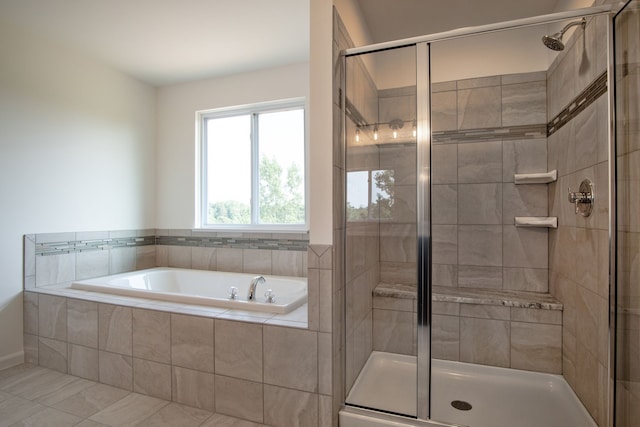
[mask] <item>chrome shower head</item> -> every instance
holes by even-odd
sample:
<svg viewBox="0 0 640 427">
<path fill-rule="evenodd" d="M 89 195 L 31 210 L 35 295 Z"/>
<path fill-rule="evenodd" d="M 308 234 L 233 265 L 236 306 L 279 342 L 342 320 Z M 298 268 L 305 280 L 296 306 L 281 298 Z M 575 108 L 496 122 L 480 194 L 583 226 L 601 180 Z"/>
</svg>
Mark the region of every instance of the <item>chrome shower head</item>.
<svg viewBox="0 0 640 427">
<path fill-rule="evenodd" d="M 587 19 L 583 18 L 579 21 L 575 21 L 568 24 L 559 32 L 552 35 L 551 36 L 547 35 L 543 36 L 542 39 L 543 44 L 548 48 L 555 51 L 560 51 L 564 50 L 565 46 L 562 40 L 562 38 L 567 30 L 572 27 L 580 25 L 584 31 L 586 24 L 586 20 Z"/>
</svg>

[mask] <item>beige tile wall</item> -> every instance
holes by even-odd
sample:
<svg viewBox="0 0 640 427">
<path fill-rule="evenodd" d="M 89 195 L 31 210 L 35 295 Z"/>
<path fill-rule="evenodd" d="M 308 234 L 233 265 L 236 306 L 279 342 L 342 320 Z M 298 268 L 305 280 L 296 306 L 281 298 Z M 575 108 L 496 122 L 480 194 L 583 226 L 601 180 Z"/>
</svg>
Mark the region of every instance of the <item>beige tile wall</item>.
<svg viewBox="0 0 640 427">
<path fill-rule="evenodd" d="M 559 180 L 549 186 L 549 214 L 558 217 L 559 228 L 550 232 L 549 243 L 550 290 L 564 305 L 563 350 L 563 374 L 599 425 L 605 425 L 607 401 L 608 287 L 608 141 L 607 95 L 603 95 L 548 139 L 549 152 L 548 161 L 549 169 L 558 169 Z M 547 97 L 548 119 L 552 118 L 606 69 L 606 16 L 588 19 L 585 31 L 576 31 L 567 44 L 567 48 L 556 59 L 547 73 L 548 87 Z M 587 218 L 574 214 L 574 207 L 566 201 L 567 188 L 577 189 L 584 177 L 594 181 L 596 200 L 593 214 Z"/>
</svg>

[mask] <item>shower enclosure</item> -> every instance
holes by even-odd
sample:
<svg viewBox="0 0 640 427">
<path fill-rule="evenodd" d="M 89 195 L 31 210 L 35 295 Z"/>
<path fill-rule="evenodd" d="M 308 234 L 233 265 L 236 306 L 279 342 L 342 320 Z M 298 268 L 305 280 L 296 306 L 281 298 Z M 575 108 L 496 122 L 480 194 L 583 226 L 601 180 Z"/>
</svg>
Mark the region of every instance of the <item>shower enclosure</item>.
<svg viewBox="0 0 640 427">
<path fill-rule="evenodd" d="M 340 425 L 423 425 L 468 425 L 474 426 L 609 425 L 611 386 L 609 350 L 609 180 L 610 100 L 607 94 L 612 16 L 608 7 L 599 7 L 345 50 L 341 83 L 342 134 L 339 164 L 344 181 L 343 198 L 344 273 L 343 284 L 345 306 L 343 356 L 345 409 Z M 594 192 L 588 194 L 580 185 L 588 179 Z M 348 44 L 343 26 L 339 43 Z M 382 424 L 372 424 L 372 413 Z M 574 202 L 566 200 L 568 187 Z"/>
</svg>

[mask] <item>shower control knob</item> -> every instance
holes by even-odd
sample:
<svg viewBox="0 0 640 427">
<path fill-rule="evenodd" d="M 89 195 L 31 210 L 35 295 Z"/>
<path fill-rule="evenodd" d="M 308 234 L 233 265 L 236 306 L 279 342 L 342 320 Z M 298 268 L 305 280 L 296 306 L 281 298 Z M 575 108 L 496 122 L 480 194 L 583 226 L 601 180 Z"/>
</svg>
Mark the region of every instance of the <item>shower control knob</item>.
<svg viewBox="0 0 640 427">
<path fill-rule="evenodd" d="M 276 301 L 275 297 L 276 297 L 275 293 L 273 293 L 272 289 L 268 289 L 265 293 L 264 295 L 267 303 L 275 303 Z"/>
<path fill-rule="evenodd" d="M 233 300 L 237 299 L 238 289 L 237 287 L 232 286 L 229 290 L 229 299 Z"/>
</svg>

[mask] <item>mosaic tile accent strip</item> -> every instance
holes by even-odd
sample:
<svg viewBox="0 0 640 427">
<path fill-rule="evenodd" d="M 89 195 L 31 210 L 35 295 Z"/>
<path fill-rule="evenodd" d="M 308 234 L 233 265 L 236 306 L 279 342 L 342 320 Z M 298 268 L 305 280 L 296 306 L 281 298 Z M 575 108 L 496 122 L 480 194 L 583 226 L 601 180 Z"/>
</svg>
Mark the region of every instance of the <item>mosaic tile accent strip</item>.
<svg viewBox="0 0 640 427">
<path fill-rule="evenodd" d="M 607 71 L 605 71 L 590 85 L 584 90 L 566 107 L 555 117 L 547 124 L 547 136 L 550 136 L 561 128 L 599 98 L 602 95 L 607 92 Z"/>
<path fill-rule="evenodd" d="M 308 246 L 308 240 L 279 239 L 267 238 L 235 237 L 226 237 L 172 236 L 157 236 L 156 241 L 157 245 L 201 247 L 227 248 L 246 249 L 280 250 L 295 251 L 306 251 Z"/>
<path fill-rule="evenodd" d="M 36 243 L 35 248 L 35 256 L 41 256 L 58 255 L 72 253 L 101 250 L 107 250 L 115 248 L 145 246 L 156 244 L 156 236 L 145 236 L 143 237 L 109 238 L 101 239 L 81 240 L 41 243 Z"/>
<path fill-rule="evenodd" d="M 432 132 L 433 144 L 459 143 L 470 142 L 489 141 L 503 139 L 511 140 L 522 139 L 536 139 L 546 137 L 547 128 L 547 124 L 536 124 L 532 125 L 528 125 L 505 127 L 499 127 L 476 129 Z"/>
</svg>

